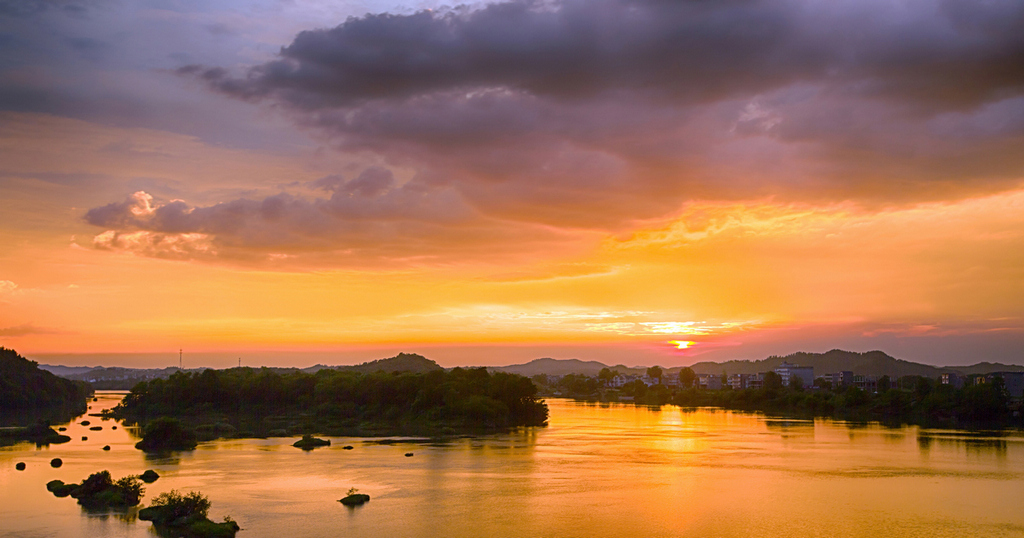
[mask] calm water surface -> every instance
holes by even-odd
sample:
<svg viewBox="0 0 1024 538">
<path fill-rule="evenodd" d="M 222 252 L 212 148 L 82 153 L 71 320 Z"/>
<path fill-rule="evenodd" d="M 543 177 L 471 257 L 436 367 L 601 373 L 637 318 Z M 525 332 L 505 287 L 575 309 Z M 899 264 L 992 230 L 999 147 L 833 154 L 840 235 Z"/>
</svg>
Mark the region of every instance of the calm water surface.
<svg viewBox="0 0 1024 538">
<path fill-rule="evenodd" d="M 104 430 L 92 431 L 74 421 L 67 428 L 73 442 L 38 449 L 30 443 L 0 448 L 0 537 L 155 537 L 150 524 L 127 514 L 91 514 L 82 509 L 70 498 L 54 498 L 44 487 L 49 479 L 77 482 L 104 468 L 116 478 L 154 468 L 162 477 L 147 487 L 144 502 L 169 489 L 202 491 L 212 500 L 211 520 L 230 515 L 243 527 L 240 538 L 305 536 L 404 537 L 764 537 L 797 536 L 862 537 L 1024 536 L 1024 438 L 1019 433 L 978 435 L 965 432 L 850 425 L 838 422 L 781 420 L 723 411 L 585 404 L 549 399 L 550 427 L 436 443 L 417 441 L 387 444 L 360 438 L 332 438 L 333 446 L 305 453 L 289 445 L 296 439 L 237 440 L 202 443 L 197 450 L 153 459 L 132 448 L 137 439 L 121 425 L 85 416 Z M 370 504 L 352 509 L 337 502 L 351 486 L 372 496 Z M 101 392 L 90 413 L 115 405 L 122 395 Z M 58 470 L 48 464 L 56 456 L 65 461 Z M 26 471 L 14 470 L 20 460 L 27 463 Z"/>
</svg>

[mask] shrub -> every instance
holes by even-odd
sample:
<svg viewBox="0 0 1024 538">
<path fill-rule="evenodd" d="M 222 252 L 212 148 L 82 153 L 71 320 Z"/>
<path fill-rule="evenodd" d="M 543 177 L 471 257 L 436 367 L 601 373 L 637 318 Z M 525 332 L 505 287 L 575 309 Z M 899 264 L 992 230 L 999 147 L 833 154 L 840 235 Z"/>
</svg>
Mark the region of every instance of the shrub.
<svg viewBox="0 0 1024 538">
<path fill-rule="evenodd" d="M 196 433 L 185 427 L 181 421 L 174 418 L 162 417 L 152 421 L 145 426 L 143 433 L 143 439 L 136 444 L 136 448 L 149 452 L 155 451 L 178 450 L 193 450 L 198 444 Z"/>
<path fill-rule="evenodd" d="M 206 518 L 211 504 L 208 498 L 198 492 L 191 492 L 183 495 L 176 490 L 172 490 L 161 494 L 154 499 L 151 506 L 155 508 L 160 508 L 164 519 L 169 523 L 179 518 L 183 518 L 197 520 Z"/>
</svg>

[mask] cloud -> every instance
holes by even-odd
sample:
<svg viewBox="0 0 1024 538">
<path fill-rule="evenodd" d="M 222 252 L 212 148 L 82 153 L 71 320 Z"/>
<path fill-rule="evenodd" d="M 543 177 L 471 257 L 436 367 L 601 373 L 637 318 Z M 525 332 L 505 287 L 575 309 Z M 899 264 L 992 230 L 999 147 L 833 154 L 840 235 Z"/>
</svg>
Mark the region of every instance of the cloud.
<svg viewBox="0 0 1024 538">
<path fill-rule="evenodd" d="M 15 17 L 30 17 L 45 13 L 52 9 L 58 10 L 70 15 L 80 16 L 87 11 L 87 5 L 93 2 L 81 2 L 65 0 L 0 0 L 0 15 Z"/>
<path fill-rule="evenodd" d="M 334 176 L 307 184 L 330 191 L 330 197 L 307 197 L 284 192 L 259 199 L 242 198 L 206 206 L 193 206 L 181 200 L 158 202 L 143 190 L 128 196 L 125 200 L 89 210 L 84 217 L 88 224 L 109 229 L 93 237 L 93 248 L 125 251 L 147 256 L 177 259 L 230 259 L 249 262 L 271 261 L 303 263 L 315 259 L 332 263 L 359 264 L 389 260 L 419 263 L 462 253 L 486 257 L 515 256 L 547 244 L 573 242 L 567 234 L 527 225 L 505 223 L 479 215 L 451 189 L 433 187 L 415 178 L 399 186 L 389 170 L 371 167 L 346 182 Z"/>
<path fill-rule="evenodd" d="M 42 335 L 53 334 L 61 334 L 61 331 L 35 326 L 31 324 L 22 324 L 22 325 L 0 328 L 0 337 L 17 337 L 40 334 Z"/>
<path fill-rule="evenodd" d="M 302 32 L 272 60 L 233 74 L 223 67 L 185 66 L 178 71 L 235 98 L 285 105 L 301 123 L 329 134 L 344 150 L 373 152 L 389 162 L 445 175 L 469 201 L 484 211 L 517 216 L 543 203 L 548 224 L 610 227 L 632 218 L 647 218 L 692 196 L 731 197 L 778 193 L 792 197 L 891 197 L 893 179 L 900 179 L 904 196 L 928 196 L 936 180 L 953 182 L 949 192 L 993 189 L 1019 181 L 1023 157 L 1012 149 L 1024 135 L 1024 6 L 1014 2 L 914 1 L 771 2 L 751 0 L 715 2 L 640 0 L 515 0 L 482 7 L 351 18 L 337 27 Z M 586 210 L 563 213 L 564 197 Z"/>
<path fill-rule="evenodd" d="M 11 281 L 7 280 L 0 280 L 0 295 L 3 295 L 14 292 L 18 288 L 17 284 Z"/>
<path fill-rule="evenodd" d="M 220 66 L 186 65 L 177 72 L 227 96 L 285 110 L 295 123 L 327 138 L 334 148 L 377 164 L 355 176 L 334 174 L 304 185 L 324 196 L 281 193 L 259 199 L 238 198 L 200 207 L 170 200 L 142 219 L 129 210 L 149 211 L 134 200 L 90 209 L 86 221 L 118 232 L 143 231 L 160 234 L 204 234 L 219 257 L 231 252 L 330 252 L 350 249 L 441 257 L 508 249 L 497 238 L 528 242 L 545 233 L 620 234 L 647 220 L 663 218 L 693 200 L 752 200 L 774 196 L 778 201 L 827 205 L 844 201 L 880 206 L 965 198 L 1014 188 L 1022 182 L 1024 129 L 1024 6 L 1017 2 L 846 0 L 836 2 L 735 0 L 717 2 L 644 0 L 513 0 L 481 6 L 401 14 L 380 13 L 350 18 L 336 27 L 303 31 L 273 59 L 236 71 Z M 280 184 L 302 184 L 283 177 Z"/>
<path fill-rule="evenodd" d="M 316 108 L 350 105 L 361 101 L 401 98 L 455 88 L 516 88 L 541 96 L 577 98 L 619 90 L 647 91 L 675 101 L 712 100 L 773 90 L 800 81 L 828 80 L 832 83 L 859 83 L 861 92 L 898 98 L 972 105 L 1006 92 L 1018 92 L 1024 83 L 1024 40 L 1018 31 L 1024 21 L 1024 6 L 1011 2 L 918 1 L 910 3 L 847 1 L 834 2 L 729 0 L 723 2 L 639 0 L 518 0 L 471 8 L 420 12 L 409 15 L 375 14 L 350 19 L 335 28 L 304 31 L 281 51 L 280 58 L 249 69 L 244 78 L 230 77 L 224 69 L 190 66 L 182 69 L 213 81 L 222 91 L 247 98 L 274 96 L 297 107 Z"/>
</svg>

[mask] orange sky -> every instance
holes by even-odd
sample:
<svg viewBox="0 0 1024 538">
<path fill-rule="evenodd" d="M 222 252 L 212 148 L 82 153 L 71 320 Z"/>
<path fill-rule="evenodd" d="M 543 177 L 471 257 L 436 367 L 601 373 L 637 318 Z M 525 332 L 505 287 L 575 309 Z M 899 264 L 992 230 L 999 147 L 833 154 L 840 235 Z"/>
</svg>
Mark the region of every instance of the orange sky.
<svg viewBox="0 0 1024 538">
<path fill-rule="evenodd" d="M 178 348 L 212 366 L 228 366 L 241 357 L 255 364 L 357 363 L 405 351 L 422 353 L 444 365 L 518 363 L 545 356 L 668 366 L 805 351 L 882 349 L 900 358 L 936 364 L 966 364 L 987 360 L 1024 364 L 1024 77 L 1013 61 L 1008 80 L 975 80 L 966 90 L 922 70 L 914 82 L 872 64 L 872 56 L 899 58 L 902 51 L 869 41 L 835 44 L 863 51 L 863 66 L 825 55 L 816 60 L 848 74 L 837 78 L 793 56 L 750 79 L 731 69 L 763 69 L 757 47 L 737 43 L 727 67 L 695 81 L 651 69 L 652 87 L 635 88 L 620 64 L 592 52 L 597 71 L 565 77 L 543 63 L 566 43 L 552 37 L 513 74 L 465 63 L 457 73 L 438 67 L 434 79 L 397 65 L 373 64 L 390 87 L 337 59 L 338 87 L 267 77 L 270 65 L 300 71 L 318 46 L 340 58 L 363 47 L 432 46 L 345 41 L 370 21 L 337 11 L 334 33 L 306 33 L 322 6 L 301 1 L 280 16 L 226 7 L 206 11 L 186 1 L 175 18 L 144 3 L 114 9 L 117 16 L 77 20 L 46 9 L 2 24 L 20 44 L 0 57 L 0 216 L 0 344 L 43 362 L 152 366 L 176 363 Z M 925 11 L 906 15 L 901 32 L 918 32 L 940 59 L 943 43 L 954 49 L 968 38 L 945 24 L 965 15 Z M 623 37 L 634 30 L 614 16 L 620 3 L 602 0 L 588 16 L 566 1 L 554 12 L 564 19 L 607 16 Z M 992 51 L 972 41 L 977 62 L 998 62 L 1006 48 L 999 26 L 985 27 Z M 83 40 L 95 35 L 96 47 L 49 48 L 32 33 L 42 29 Z M 448 22 L 467 31 L 504 23 L 472 9 Z M 233 33 L 187 41 L 179 32 L 230 22 Z M 843 3 L 825 22 L 846 28 L 867 23 L 843 11 L 854 4 Z M 732 39 L 709 14 L 707 39 Z M 813 23 L 774 7 L 791 20 L 794 38 Z M 101 41 L 113 28 L 127 31 L 124 43 Z M 664 53 L 700 55 L 680 43 Z M 530 12 L 521 24 L 528 26 L 549 14 Z M 912 83 L 931 87 L 929 98 L 919 98 Z M 880 84 L 877 93 L 860 92 L 868 79 Z M 646 77 L 642 61 L 629 76 Z M 372 4 L 382 14 L 394 6 Z"/>
</svg>

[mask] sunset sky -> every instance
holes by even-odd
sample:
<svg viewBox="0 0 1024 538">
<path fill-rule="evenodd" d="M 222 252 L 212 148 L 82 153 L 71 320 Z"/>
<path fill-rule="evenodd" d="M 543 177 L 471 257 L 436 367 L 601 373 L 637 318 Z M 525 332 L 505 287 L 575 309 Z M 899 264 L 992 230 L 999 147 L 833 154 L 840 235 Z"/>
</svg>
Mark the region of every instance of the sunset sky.
<svg viewBox="0 0 1024 538">
<path fill-rule="evenodd" d="M 176 364 L 180 348 L 195 366 L 343 364 L 417 351 L 445 366 L 510 364 L 546 357 L 667 366 L 804 351 L 881 349 L 898 358 L 941 365 L 1024 361 L 1024 3 L 1013 0 L 537 0 L 468 4 L 392 1 L 0 0 L 0 344 L 41 362 L 151 367 Z"/>
</svg>

